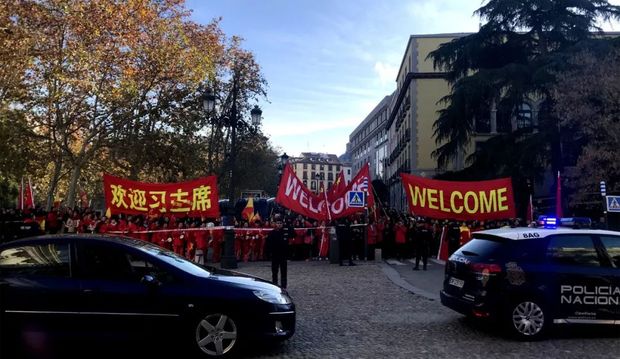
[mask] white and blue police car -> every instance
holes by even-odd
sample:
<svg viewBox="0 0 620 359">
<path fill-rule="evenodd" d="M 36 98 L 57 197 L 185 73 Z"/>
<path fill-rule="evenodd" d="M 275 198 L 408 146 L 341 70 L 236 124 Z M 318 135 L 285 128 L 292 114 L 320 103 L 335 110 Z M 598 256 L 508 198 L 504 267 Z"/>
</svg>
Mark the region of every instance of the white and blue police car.
<svg viewBox="0 0 620 359">
<path fill-rule="evenodd" d="M 443 289 L 440 294 L 442 304 L 458 312 L 472 317 L 496 319 L 510 334 L 520 339 L 531 340 L 542 338 L 552 325 L 569 324 L 589 324 L 620 325 L 620 232 L 584 228 L 580 229 L 557 227 L 553 224 L 563 223 L 578 227 L 584 223 L 573 219 L 559 221 L 554 218 L 544 218 L 542 228 L 511 228 L 487 230 L 473 233 L 473 239 L 455 252 L 446 263 Z"/>
</svg>

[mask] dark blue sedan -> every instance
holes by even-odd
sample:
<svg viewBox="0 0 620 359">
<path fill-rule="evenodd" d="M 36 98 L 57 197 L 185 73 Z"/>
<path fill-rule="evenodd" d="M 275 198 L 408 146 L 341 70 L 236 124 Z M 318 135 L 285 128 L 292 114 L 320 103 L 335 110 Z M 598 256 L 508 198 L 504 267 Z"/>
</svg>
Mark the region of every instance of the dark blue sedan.
<svg viewBox="0 0 620 359">
<path fill-rule="evenodd" d="M 67 331 L 98 336 L 114 333 L 139 333 L 149 336 L 178 336 L 180 345 L 206 357 L 220 357 L 234 354 L 247 339 L 266 338 L 284 340 L 293 335 L 295 328 L 295 306 L 285 291 L 263 280 L 238 273 L 199 266 L 167 250 L 143 241 L 119 237 L 83 236 L 45 236 L 9 242 L 0 246 L 0 333 L 4 338 L 31 330 L 42 332 Z"/>
</svg>

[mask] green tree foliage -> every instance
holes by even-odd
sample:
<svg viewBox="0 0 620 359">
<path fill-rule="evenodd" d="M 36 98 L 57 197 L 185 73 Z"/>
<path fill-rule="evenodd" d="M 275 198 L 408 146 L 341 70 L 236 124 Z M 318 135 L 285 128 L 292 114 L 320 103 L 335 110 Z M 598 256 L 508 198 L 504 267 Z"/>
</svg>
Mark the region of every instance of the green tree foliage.
<svg viewBox="0 0 620 359">
<path fill-rule="evenodd" d="M 222 177 L 231 142 L 226 120 L 232 108 L 232 85 L 235 78 L 236 109 L 240 118 L 246 116 L 252 99 L 265 95 L 263 77 L 252 53 L 241 48 L 241 38 L 227 38 L 220 29 L 218 18 L 206 26 L 192 22 L 182 0 L 137 0 L 127 1 L 105 0 L 9 0 L 0 4 L 0 152 L 0 178 L 15 184 L 23 173 L 31 174 L 40 189 L 46 185 L 48 206 L 60 196 L 71 207 L 80 188 L 91 194 L 101 193 L 101 172 L 107 172 L 144 181 L 179 181 L 212 174 Z M 203 111 L 201 97 L 207 84 L 215 89 L 220 99 L 217 114 L 208 114 Z M 273 154 L 267 138 L 260 134 L 256 148 L 268 157 Z M 248 129 L 240 128 L 240 135 L 244 137 Z"/>
<path fill-rule="evenodd" d="M 574 206 L 600 208 L 599 180 L 606 180 L 609 193 L 617 193 L 620 189 L 620 163 L 617 158 L 618 148 L 618 140 L 620 136 L 620 69 L 620 46 L 603 46 L 585 49 L 575 54 L 570 60 L 571 70 L 563 73 L 552 93 L 556 104 L 557 116 L 561 118 L 561 126 L 574 129 L 574 137 L 584 145 L 575 165 L 568 174 L 570 179 L 569 184 L 573 190 L 574 196 L 571 201 Z"/>
<path fill-rule="evenodd" d="M 535 0 L 529 1 L 507 0 L 489 0 L 475 12 L 486 22 L 477 33 L 458 38 L 441 46 L 430 54 L 435 66 L 447 72 L 447 78 L 452 87 L 451 93 L 440 100 L 445 106 L 434 125 L 434 136 L 439 147 L 434 153 L 440 167 L 445 167 L 469 146 L 472 137 L 475 133 L 474 119 L 494 106 L 511 117 L 515 116 L 519 105 L 528 98 L 535 97 L 547 102 L 539 117 L 539 134 L 532 136 L 517 132 L 501 136 L 509 142 L 530 150 L 525 159 L 541 156 L 542 165 L 549 163 L 556 169 L 562 166 L 559 126 L 552 110 L 554 106 L 549 93 L 557 81 L 556 74 L 565 70 L 567 66 L 566 58 L 576 45 L 597 36 L 599 30 L 598 21 L 620 18 L 620 7 L 611 5 L 606 0 Z M 505 156 L 494 156 L 483 148 L 484 153 L 478 152 L 470 159 L 470 163 L 479 160 L 481 165 L 492 158 L 494 163 L 504 170 L 497 174 L 508 175 L 520 169 L 530 168 L 513 155 Z M 490 151 L 496 151 L 498 147 L 490 143 L 485 148 Z M 495 141 L 496 145 L 503 146 L 504 141 Z"/>
<path fill-rule="evenodd" d="M 444 168 L 465 152 L 476 133 L 475 121 L 496 109 L 497 116 L 508 120 L 510 128 L 493 135 L 468 158 L 469 168 L 456 174 L 447 174 L 443 177 L 481 179 L 502 176 L 512 176 L 517 204 L 524 208 L 527 195 L 526 184 L 531 179 L 540 180 L 548 167 L 555 171 L 575 163 L 581 152 L 582 138 L 575 137 L 579 123 L 571 123 L 572 127 L 562 124 L 563 111 L 559 111 L 552 93 L 563 73 L 571 70 L 571 65 L 567 60 L 578 48 L 609 40 L 601 39 L 600 21 L 620 18 L 620 7 L 611 5 L 605 0 L 488 0 L 475 13 L 485 22 L 477 33 L 461 37 L 442 45 L 429 55 L 437 68 L 445 70 L 452 91 L 440 101 L 444 106 L 434 124 L 434 136 L 438 147 L 433 154 L 440 168 Z M 540 104 L 537 127 L 519 129 L 515 120 L 521 105 L 531 98 Z"/>
</svg>

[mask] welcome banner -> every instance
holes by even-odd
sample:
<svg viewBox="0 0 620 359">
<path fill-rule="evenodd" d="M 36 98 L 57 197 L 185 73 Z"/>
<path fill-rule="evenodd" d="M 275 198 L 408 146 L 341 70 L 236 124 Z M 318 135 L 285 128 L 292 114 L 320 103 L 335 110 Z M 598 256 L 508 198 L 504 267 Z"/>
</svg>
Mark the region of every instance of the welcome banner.
<svg viewBox="0 0 620 359">
<path fill-rule="evenodd" d="M 511 218 L 515 217 L 515 209 L 511 178 L 506 178 L 486 181 L 468 182 L 444 181 L 430 179 L 402 173 L 401 178 L 408 201 L 410 212 L 416 215 L 440 219 L 471 220 L 486 220 Z"/>
<path fill-rule="evenodd" d="M 204 177 L 192 181 L 176 183 L 149 183 L 133 181 L 104 174 L 104 191 L 106 206 L 113 213 L 142 214 L 183 214 L 213 218 L 219 217 L 220 214 L 218 200 L 217 180 L 215 176 Z"/>
<path fill-rule="evenodd" d="M 374 204 L 374 198 L 370 187 L 370 183 L 369 169 L 368 165 L 362 167 L 353 180 L 347 185 L 342 187 L 339 192 L 328 196 L 324 193 L 317 195 L 310 191 L 296 175 L 290 166 L 287 165 L 282 176 L 276 200 L 277 203 L 297 213 L 310 218 L 318 220 L 329 220 L 341 218 L 360 212 L 365 211 L 365 208 L 353 207 L 349 207 L 347 203 L 347 192 L 352 191 L 366 192 L 367 196 L 367 205 L 371 208 Z"/>
</svg>

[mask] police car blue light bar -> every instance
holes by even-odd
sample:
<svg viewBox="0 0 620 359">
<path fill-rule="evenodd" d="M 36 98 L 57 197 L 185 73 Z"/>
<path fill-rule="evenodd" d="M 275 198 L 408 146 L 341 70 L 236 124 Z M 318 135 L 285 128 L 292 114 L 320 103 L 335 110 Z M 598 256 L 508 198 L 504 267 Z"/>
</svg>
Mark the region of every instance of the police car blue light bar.
<svg viewBox="0 0 620 359">
<path fill-rule="evenodd" d="M 557 218 L 553 217 L 547 217 L 543 219 L 544 224 L 543 224 L 545 228 L 557 228 L 558 224 L 558 222 Z"/>
</svg>

